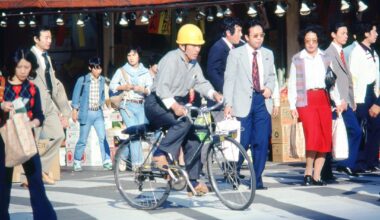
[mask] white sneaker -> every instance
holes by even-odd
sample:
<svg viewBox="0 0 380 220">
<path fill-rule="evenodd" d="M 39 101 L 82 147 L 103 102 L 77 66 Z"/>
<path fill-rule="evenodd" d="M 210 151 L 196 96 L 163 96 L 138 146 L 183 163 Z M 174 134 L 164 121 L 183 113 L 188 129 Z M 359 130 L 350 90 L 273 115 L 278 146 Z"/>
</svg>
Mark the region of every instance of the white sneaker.
<svg viewBox="0 0 380 220">
<path fill-rule="evenodd" d="M 122 160 L 119 162 L 119 167 L 118 165 L 119 171 L 125 171 L 126 169 L 126 161 Z"/>
<path fill-rule="evenodd" d="M 81 162 L 79 161 L 74 161 L 73 167 L 73 171 L 76 172 L 82 171 Z"/>
</svg>

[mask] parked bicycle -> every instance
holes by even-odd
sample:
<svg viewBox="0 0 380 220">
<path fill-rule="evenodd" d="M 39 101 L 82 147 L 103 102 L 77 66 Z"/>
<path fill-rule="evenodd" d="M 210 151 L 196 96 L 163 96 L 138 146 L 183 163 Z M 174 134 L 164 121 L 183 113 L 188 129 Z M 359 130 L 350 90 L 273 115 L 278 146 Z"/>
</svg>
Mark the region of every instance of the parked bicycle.
<svg viewBox="0 0 380 220">
<path fill-rule="evenodd" d="M 128 128 L 122 132 L 129 135 L 129 139 L 121 141 L 115 156 L 114 167 L 114 175 L 117 188 L 129 205 L 138 209 L 154 209 L 162 205 L 167 199 L 171 190 L 181 191 L 187 187 L 192 191 L 193 195 L 198 195 L 191 184 L 186 171 L 183 167 L 179 166 L 177 162 L 168 166 L 167 171 L 159 169 L 152 164 L 150 160 L 154 151 L 159 144 L 165 132 L 164 130 L 154 131 L 150 130 L 146 125 L 141 125 Z M 208 146 L 205 166 L 207 167 L 207 177 L 212 188 L 212 192 L 214 192 L 224 205 L 233 210 L 242 210 L 248 208 L 252 203 L 255 197 L 256 185 L 254 170 L 251 160 L 241 144 L 233 140 L 238 131 L 222 131 L 216 132 L 209 116 L 211 111 L 218 107 L 222 104 L 220 103 L 208 108 L 204 107 L 199 108 L 187 105 L 188 113 L 187 117 L 193 122 L 195 129 L 205 131 L 205 137 L 202 138 L 196 152 L 189 163 L 191 163 L 197 155 L 201 154 L 202 148 Z M 136 139 L 144 140 L 150 143 L 150 148 L 147 152 L 143 164 L 137 166 L 131 164 L 131 158 L 123 158 L 123 152 L 128 149 L 130 142 Z M 240 175 L 237 171 L 237 162 L 240 155 L 246 162 L 246 169 L 242 170 L 245 175 Z M 196 113 L 198 120 L 191 117 L 192 113 Z M 126 169 L 119 169 L 119 165 L 125 165 Z M 194 123 L 195 121 L 202 121 L 202 123 Z"/>
</svg>

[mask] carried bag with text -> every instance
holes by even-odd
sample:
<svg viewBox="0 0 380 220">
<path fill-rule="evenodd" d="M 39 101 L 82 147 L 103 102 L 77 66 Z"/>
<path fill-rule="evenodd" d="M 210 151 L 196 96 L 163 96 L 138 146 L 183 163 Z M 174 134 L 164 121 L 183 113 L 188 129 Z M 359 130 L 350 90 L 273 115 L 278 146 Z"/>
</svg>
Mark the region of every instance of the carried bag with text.
<svg viewBox="0 0 380 220">
<path fill-rule="evenodd" d="M 5 167 L 13 167 L 24 163 L 32 157 L 37 154 L 37 148 L 34 136 L 33 135 L 32 129 L 29 123 L 29 119 L 26 113 L 11 113 L 9 118 L 4 126 L 0 130 L 5 146 Z"/>
<path fill-rule="evenodd" d="M 227 132 L 231 134 L 231 136 L 236 140 L 234 141 L 240 142 L 241 122 L 234 118 L 228 118 L 216 123 L 216 133 L 220 132 L 222 133 Z M 222 143 L 222 148 L 224 156 L 228 161 L 234 162 L 238 162 L 239 158 L 239 149 L 234 145 L 230 142 L 224 141 Z"/>
<path fill-rule="evenodd" d="M 349 149 L 347 133 L 345 124 L 342 116 L 340 114 L 335 121 L 334 119 L 333 122 L 333 132 L 332 143 L 333 141 L 332 155 L 335 160 L 343 160 L 348 158 L 349 154 Z"/>
</svg>

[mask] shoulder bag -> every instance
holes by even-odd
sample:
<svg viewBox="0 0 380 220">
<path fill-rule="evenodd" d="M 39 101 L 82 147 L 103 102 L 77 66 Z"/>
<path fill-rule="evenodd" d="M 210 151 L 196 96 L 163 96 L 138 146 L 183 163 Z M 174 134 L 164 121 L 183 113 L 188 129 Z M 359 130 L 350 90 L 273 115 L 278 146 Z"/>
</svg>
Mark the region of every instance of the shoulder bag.
<svg viewBox="0 0 380 220">
<path fill-rule="evenodd" d="M 112 93 L 111 91 L 110 96 L 111 107 L 115 109 L 119 109 L 124 96 L 126 95 L 124 91 L 118 91 L 120 92 Z M 126 82 L 130 81 L 128 80 L 129 78 L 127 73 L 122 67 L 118 69 L 121 71 L 122 75 L 122 76 Z"/>
</svg>

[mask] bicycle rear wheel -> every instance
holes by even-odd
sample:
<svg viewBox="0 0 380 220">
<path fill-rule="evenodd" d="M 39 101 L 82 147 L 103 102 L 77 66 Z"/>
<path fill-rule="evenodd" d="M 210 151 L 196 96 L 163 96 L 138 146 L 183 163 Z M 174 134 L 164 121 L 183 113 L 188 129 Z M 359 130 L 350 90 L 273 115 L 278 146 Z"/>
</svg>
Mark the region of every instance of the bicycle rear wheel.
<svg viewBox="0 0 380 220">
<path fill-rule="evenodd" d="M 213 190 L 224 205 L 233 210 L 243 210 L 249 207 L 252 203 L 255 197 L 256 185 L 255 174 L 251 160 L 248 156 L 242 145 L 241 145 L 233 139 L 226 136 L 223 142 L 212 144 L 209 149 L 207 155 L 207 167 L 209 179 Z M 240 154 L 247 162 L 247 169 L 241 170 L 241 173 L 245 176 L 240 178 L 237 169 L 237 162 Z"/>
<path fill-rule="evenodd" d="M 131 206 L 138 209 L 143 209 L 147 210 L 154 209 L 162 205 L 166 200 L 169 195 L 171 187 L 169 182 L 163 178 L 160 170 L 152 170 L 151 165 L 146 163 L 138 166 L 132 166 L 130 158 L 123 159 L 124 152 L 129 146 L 129 142 L 119 147 L 116 153 L 114 161 L 114 176 L 117 188 L 122 196 L 127 202 Z"/>
</svg>

